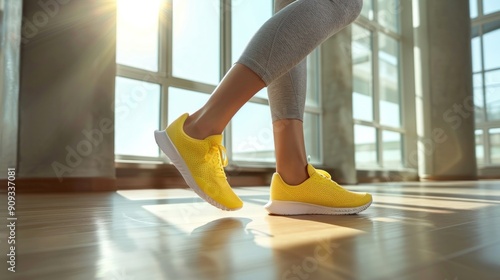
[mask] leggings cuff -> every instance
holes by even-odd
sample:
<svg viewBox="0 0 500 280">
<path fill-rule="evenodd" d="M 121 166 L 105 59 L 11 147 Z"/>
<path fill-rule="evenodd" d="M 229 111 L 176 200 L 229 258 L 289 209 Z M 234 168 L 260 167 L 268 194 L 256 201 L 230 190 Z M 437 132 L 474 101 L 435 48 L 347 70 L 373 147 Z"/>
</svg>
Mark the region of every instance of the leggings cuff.
<svg viewBox="0 0 500 280">
<path fill-rule="evenodd" d="M 259 63 L 252 59 L 248 57 L 240 57 L 240 58 L 236 63 L 242 64 L 243 65 L 247 67 L 260 77 L 267 87 L 272 81 L 271 77 L 268 74 L 264 67 L 262 67 Z"/>
</svg>

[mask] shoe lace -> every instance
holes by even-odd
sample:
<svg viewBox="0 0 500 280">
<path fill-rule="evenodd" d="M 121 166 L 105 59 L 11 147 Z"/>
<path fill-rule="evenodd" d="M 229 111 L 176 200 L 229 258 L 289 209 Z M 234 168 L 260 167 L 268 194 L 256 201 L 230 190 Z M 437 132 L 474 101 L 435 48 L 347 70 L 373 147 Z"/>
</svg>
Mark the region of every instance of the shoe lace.
<svg viewBox="0 0 500 280">
<path fill-rule="evenodd" d="M 338 188 L 342 188 L 338 183 L 333 180 L 332 180 L 331 176 L 327 171 L 319 169 L 316 169 L 317 173 L 321 176 L 334 183 L 334 187 Z"/>
<path fill-rule="evenodd" d="M 224 171 L 224 166 L 225 168 L 228 164 L 227 151 L 225 147 L 224 146 L 220 144 L 212 143 L 210 146 L 208 153 L 205 156 L 205 160 L 213 162 L 214 165 L 217 166 L 216 173 L 217 171 L 216 175 L 226 177 L 226 175 Z"/>
</svg>

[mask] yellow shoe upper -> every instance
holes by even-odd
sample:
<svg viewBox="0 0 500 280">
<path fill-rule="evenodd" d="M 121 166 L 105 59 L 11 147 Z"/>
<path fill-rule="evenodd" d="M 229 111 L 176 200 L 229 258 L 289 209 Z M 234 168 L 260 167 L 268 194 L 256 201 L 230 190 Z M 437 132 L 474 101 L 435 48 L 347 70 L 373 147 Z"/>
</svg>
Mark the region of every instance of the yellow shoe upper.
<svg viewBox="0 0 500 280">
<path fill-rule="evenodd" d="M 352 208 L 362 206 L 372 201 L 372 198 L 370 194 L 352 192 L 345 189 L 330 179 L 330 175 L 326 172 L 322 170 L 316 170 L 312 165 L 308 165 L 309 179 L 298 185 L 292 186 L 285 183 L 279 174 L 275 173 L 273 176 L 271 184 L 271 200 L 288 201 L 306 203 L 328 207 L 341 208 Z"/>
<path fill-rule="evenodd" d="M 239 197 L 235 194 L 229 185 L 223 168 L 227 165 L 227 158 L 225 153 L 225 149 L 222 145 L 222 135 L 212 135 L 203 140 L 196 139 L 189 136 L 184 132 L 183 125 L 189 114 L 184 114 L 168 126 L 166 130 L 167 134 L 186 164 L 193 178 L 196 182 L 200 189 L 212 199 L 230 209 L 238 209 L 242 207 L 243 203 Z"/>
</svg>

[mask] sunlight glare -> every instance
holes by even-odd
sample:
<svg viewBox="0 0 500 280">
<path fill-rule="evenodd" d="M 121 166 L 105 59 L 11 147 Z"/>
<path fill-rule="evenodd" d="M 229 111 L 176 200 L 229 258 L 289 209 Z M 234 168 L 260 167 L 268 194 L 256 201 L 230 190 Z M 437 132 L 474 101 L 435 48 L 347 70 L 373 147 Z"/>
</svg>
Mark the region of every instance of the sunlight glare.
<svg viewBox="0 0 500 280">
<path fill-rule="evenodd" d="M 137 1 L 135 0 L 117 0 L 117 63 L 156 72 L 158 69 L 159 25 L 161 5 L 164 1 L 160 0 Z"/>
<path fill-rule="evenodd" d="M 127 0 L 117 0 L 118 19 L 119 23 L 125 23 L 137 25 L 142 26 L 146 25 L 152 21 L 157 21 L 158 19 L 159 12 L 161 0 L 149 0 L 145 1 Z"/>
</svg>

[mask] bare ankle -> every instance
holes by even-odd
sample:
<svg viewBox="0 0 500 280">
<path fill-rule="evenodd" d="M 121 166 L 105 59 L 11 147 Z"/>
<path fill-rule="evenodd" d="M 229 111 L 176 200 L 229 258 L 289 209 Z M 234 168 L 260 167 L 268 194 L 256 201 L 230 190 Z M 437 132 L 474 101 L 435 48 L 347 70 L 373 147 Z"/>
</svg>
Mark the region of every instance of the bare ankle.
<svg viewBox="0 0 500 280">
<path fill-rule="evenodd" d="M 302 183 L 308 179 L 309 175 L 307 171 L 307 166 L 303 168 L 301 167 L 289 167 L 281 169 L 277 169 L 277 171 L 280 175 L 284 182 L 288 184 L 289 185 L 298 185 Z"/>
<path fill-rule="evenodd" d="M 208 137 L 213 135 L 217 135 L 222 133 L 222 131 L 219 131 L 215 130 L 208 125 L 205 124 L 204 120 L 200 117 L 198 117 L 194 114 L 189 116 L 186 120 L 184 124 L 184 132 L 189 136 L 196 139 L 202 140 Z"/>
<path fill-rule="evenodd" d="M 189 136 L 196 139 L 202 140 L 206 138 L 206 137 L 203 132 L 204 131 L 201 131 L 195 120 L 195 119 L 191 114 L 186 120 L 183 128 L 185 133 Z"/>
</svg>

